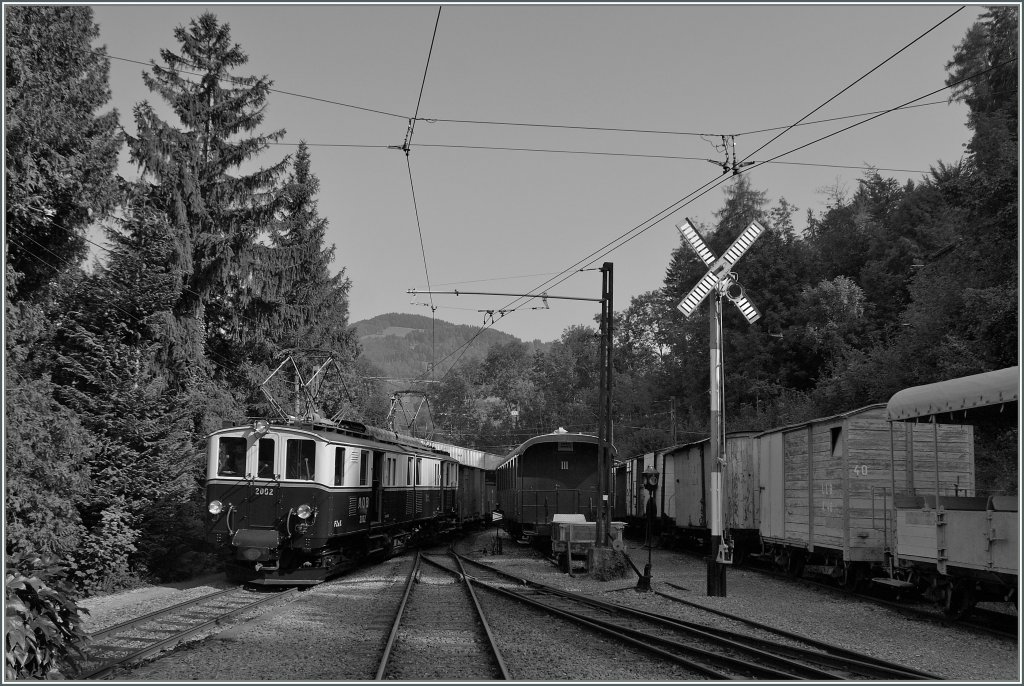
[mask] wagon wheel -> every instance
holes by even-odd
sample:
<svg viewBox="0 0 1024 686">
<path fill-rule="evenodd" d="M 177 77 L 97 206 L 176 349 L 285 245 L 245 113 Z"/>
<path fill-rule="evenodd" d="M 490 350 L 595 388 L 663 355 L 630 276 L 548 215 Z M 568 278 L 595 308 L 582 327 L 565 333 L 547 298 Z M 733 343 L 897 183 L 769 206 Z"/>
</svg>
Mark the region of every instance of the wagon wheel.
<svg viewBox="0 0 1024 686">
<path fill-rule="evenodd" d="M 865 576 L 863 565 L 856 562 L 844 562 L 842 574 L 840 581 L 841 586 L 849 592 L 854 593 L 862 589 L 864 584 Z"/>
<path fill-rule="evenodd" d="M 793 552 L 788 557 L 786 568 L 787 571 L 792 577 L 797 578 L 801 577 L 804 571 L 805 559 L 804 555 L 798 552 Z"/>
<path fill-rule="evenodd" d="M 954 619 L 962 619 L 969 615 L 975 604 L 975 600 L 973 590 L 969 585 L 959 581 L 951 581 L 947 587 L 944 596 L 943 613 L 947 616 Z"/>
</svg>

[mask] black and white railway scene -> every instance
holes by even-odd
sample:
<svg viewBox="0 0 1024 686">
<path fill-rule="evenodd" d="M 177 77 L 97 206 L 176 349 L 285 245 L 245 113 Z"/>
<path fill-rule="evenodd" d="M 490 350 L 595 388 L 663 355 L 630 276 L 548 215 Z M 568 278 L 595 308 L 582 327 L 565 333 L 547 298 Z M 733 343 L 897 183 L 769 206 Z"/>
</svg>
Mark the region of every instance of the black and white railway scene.
<svg viewBox="0 0 1024 686">
<path fill-rule="evenodd" d="M 95 5 L 5 4 L 4 455 L 5 680 L 164 682 L 877 682 L 1020 683 L 1019 4 L 539 4 Z"/>
</svg>

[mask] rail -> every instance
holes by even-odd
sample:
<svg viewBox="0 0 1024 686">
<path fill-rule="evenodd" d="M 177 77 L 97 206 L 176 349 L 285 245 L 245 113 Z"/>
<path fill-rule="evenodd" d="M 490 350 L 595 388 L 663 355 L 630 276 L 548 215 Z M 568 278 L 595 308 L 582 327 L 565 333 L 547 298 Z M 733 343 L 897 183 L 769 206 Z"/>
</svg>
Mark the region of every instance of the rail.
<svg viewBox="0 0 1024 686">
<path fill-rule="evenodd" d="M 96 663 L 76 675 L 76 679 L 98 679 L 111 675 L 117 668 L 137 662 L 176 645 L 186 639 L 215 627 L 224 621 L 266 603 L 298 593 L 298 589 L 295 588 L 264 595 L 253 602 L 251 592 L 234 589 L 213 593 L 165 608 L 94 633 L 90 636 L 94 644 L 100 637 L 106 640 L 106 648 L 98 651 L 104 655 L 97 659 L 86 659 L 85 664 Z M 123 636 L 133 631 L 145 631 L 145 624 L 162 618 L 173 618 L 177 621 L 193 621 L 190 625 L 163 638 Z M 142 644 L 141 646 L 121 647 L 109 644 L 111 639 L 123 639 Z M 210 606 L 204 609 L 211 612 L 197 618 L 189 614 L 202 609 L 204 605 Z M 230 603 L 227 608 L 210 605 L 216 601 Z M 167 629 L 160 629 L 165 634 Z"/>
<path fill-rule="evenodd" d="M 461 558 L 476 568 L 480 568 L 499 582 L 489 582 L 475 576 L 473 580 L 476 585 L 529 604 L 537 608 L 593 629 L 715 679 L 781 679 L 846 680 L 861 678 L 912 680 L 933 679 L 937 677 L 913 669 L 879 660 L 795 635 L 782 636 L 785 640 L 765 639 L 642 611 L 590 597 L 561 590 L 535 582 L 523 580 L 471 559 Z"/>
</svg>

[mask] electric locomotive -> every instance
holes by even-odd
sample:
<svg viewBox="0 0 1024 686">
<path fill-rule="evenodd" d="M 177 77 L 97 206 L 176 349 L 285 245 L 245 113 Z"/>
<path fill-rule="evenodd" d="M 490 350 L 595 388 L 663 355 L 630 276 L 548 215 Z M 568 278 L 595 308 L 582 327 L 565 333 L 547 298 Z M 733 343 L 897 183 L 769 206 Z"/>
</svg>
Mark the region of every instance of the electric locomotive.
<svg viewBox="0 0 1024 686">
<path fill-rule="evenodd" d="M 272 424 L 266 420 L 224 428 L 208 436 L 207 541 L 223 558 L 229 579 L 263 585 L 314 585 L 372 555 L 390 556 L 421 537 L 435 536 L 458 527 L 468 517 L 480 514 L 463 512 L 459 495 L 460 464 L 447 452 L 407 436 L 350 421 L 334 422 L 317 417 Z"/>
</svg>

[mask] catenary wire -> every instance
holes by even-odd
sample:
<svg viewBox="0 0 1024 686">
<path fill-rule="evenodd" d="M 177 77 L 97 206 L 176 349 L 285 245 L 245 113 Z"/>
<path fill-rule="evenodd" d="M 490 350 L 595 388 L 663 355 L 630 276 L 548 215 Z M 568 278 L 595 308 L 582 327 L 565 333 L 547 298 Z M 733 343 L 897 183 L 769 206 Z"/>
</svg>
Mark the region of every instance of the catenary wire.
<svg viewBox="0 0 1024 686">
<path fill-rule="evenodd" d="M 962 5 L 956 10 L 907 44 L 851 83 L 813 110 L 799 119 L 794 125 L 799 124 L 843 94 L 858 83 L 863 80 L 919 41 L 944 23 L 963 10 L 966 7 Z M 741 163 L 748 160 L 794 127 L 790 126 L 744 157 Z"/>
<path fill-rule="evenodd" d="M 1016 57 L 992 66 L 988 68 L 911 100 L 901 105 L 883 111 L 867 119 L 853 124 L 779 154 L 769 159 L 754 163 L 750 170 L 766 164 L 773 163 L 779 158 L 793 153 L 873 120 L 904 107 L 909 104 L 951 88 L 1017 61 Z M 649 226 L 626 238 L 631 233 L 637 231 L 638 227 L 622 235 L 607 245 L 623 240 L 589 264 L 591 265 L 611 252 L 621 247 L 653 226 Z M 715 186 L 720 185 L 729 176 L 723 175 Z M 700 196 L 691 198 L 687 196 L 684 200 L 691 202 Z M 713 189 L 714 186 L 706 190 L 701 190 L 701 195 Z"/>
<path fill-rule="evenodd" d="M 729 177 L 724 174 L 710 181 L 655 215 L 594 251 L 561 272 L 564 276 L 559 280 L 552 278 L 531 290 L 535 291 L 559 285 L 575 274 L 578 266 L 599 253 L 601 255 L 588 264 L 593 264 L 637 237 L 652 227 L 666 216 L 695 200 L 724 182 Z M 779 158 L 861 125 L 896 110 L 983 75 L 989 72 L 1018 61 L 1014 58 L 997 64 L 926 94 L 913 99 L 902 105 L 882 111 L 868 119 L 856 123 L 776 156 L 770 159 L 755 163 L 752 168 L 773 162 Z M 468 346 L 485 330 L 496 323 L 492 322 L 483 326 L 463 346 Z M 455 368 L 462 354 L 442 377 L 442 381 Z M 522 304 L 541 296 L 539 293 L 526 298 Z M 502 317 L 515 310 L 507 306 L 504 310 Z M 510 305 L 523 299 L 513 300 Z M 611 248 L 603 253 L 600 251 L 610 247 Z"/>
<path fill-rule="evenodd" d="M 269 92 L 305 99 L 386 116 L 404 119 L 409 119 L 405 115 L 378 109 L 366 107 L 320 97 L 297 93 L 268 87 Z M 98 55 L 108 59 L 150 67 L 155 67 L 167 71 L 171 70 L 167 68 L 154 63 L 111 55 L 102 50 L 79 48 L 75 47 L 71 49 Z M 217 76 L 217 80 L 226 81 L 235 84 L 241 84 L 241 79 L 234 76 Z M 191 76 L 203 77 L 208 74 L 175 69 L 176 73 Z M 180 62 L 193 67 L 197 66 L 185 60 Z"/>
<path fill-rule="evenodd" d="M 429 290 L 431 291 L 428 264 L 425 252 L 425 246 L 414 186 L 409 152 L 415 127 L 416 120 L 423 95 L 433 49 L 436 38 L 442 7 L 439 5 L 431 41 L 429 48 L 414 116 L 410 119 L 405 142 L 402 147 L 406 158 L 409 181 L 425 274 Z M 434 372 L 436 352 L 435 341 L 436 320 L 435 316 L 436 308 L 433 301 L 432 294 L 430 294 L 431 320 L 431 358 L 430 373 L 432 378 Z"/>
</svg>

